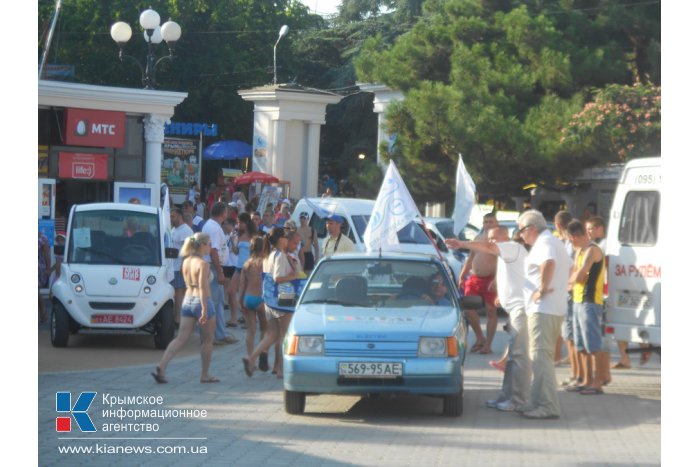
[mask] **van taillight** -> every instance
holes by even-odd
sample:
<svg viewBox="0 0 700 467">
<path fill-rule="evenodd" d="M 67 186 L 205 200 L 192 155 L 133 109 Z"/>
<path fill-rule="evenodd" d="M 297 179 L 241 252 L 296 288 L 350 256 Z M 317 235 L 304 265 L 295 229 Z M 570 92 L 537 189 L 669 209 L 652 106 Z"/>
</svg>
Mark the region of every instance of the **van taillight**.
<svg viewBox="0 0 700 467">
<path fill-rule="evenodd" d="M 608 277 L 609 259 L 609 255 L 605 255 L 605 274 L 603 288 L 603 294 L 606 298 L 608 295 Z"/>
<path fill-rule="evenodd" d="M 613 335 L 615 331 L 614 327 L 611 327 L 609 326 L 605 328 L 605 334 L 612 335 Z"/>
</svg>

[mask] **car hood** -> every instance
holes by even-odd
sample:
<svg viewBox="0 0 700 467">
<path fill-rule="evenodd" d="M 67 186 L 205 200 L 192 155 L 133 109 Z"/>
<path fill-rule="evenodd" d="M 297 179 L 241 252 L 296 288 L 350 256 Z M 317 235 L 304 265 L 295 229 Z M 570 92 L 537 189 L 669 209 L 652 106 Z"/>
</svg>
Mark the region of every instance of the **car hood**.
<svg viewBox="0 0 700 467">
<path fill-rule="evenodd" d="M 159 267 L 134 266 L 92 265 L 80 265 L 69 267 L 70 274 L 78 273 L 80 276 L 85 289 L 85 295 L 93 297 L 138 297 L 145 284 L 146 278 L 150 275 L 157 275 Z"/>
<path fill-rule="evenodd" d="M 408 338 L 422 336 L 448 336 L 454 334 L 458 323 L 459 315 L 455 308 L 440 306 L 417 306 L 409 308 L 384 308 L 345 306 L 334 304 L 312 304 L 301 306 L 295 313 L 291 331 L 296 334 L 322 334 L 329 340 L 344 340 L 363 339 L 370 335 L 375 337 L 388 336 L 402 336 Z"/>
</svg>

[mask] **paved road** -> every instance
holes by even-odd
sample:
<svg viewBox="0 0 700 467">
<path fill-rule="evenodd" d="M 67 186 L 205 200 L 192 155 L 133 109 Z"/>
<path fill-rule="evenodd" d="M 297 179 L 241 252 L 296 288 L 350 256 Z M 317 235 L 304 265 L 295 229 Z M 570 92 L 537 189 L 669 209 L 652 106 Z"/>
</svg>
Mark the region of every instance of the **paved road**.
<svg viewBox="0 0 700 467">
<path fill-rule="evenodd" d="M 454 419 L 441 416 L 441 400 L 417 397 L 367 399 L 356 397 L 323 396 L 309 397 L 304 416 L 289 416 L 283 410 L 281 382 L 272 375 L 258 372 L 248 379 L 241 368 L 242 343 L 218 348 L 215 353 L 212 373 L 222 378 L 222 383 L 205 385 L 198 383 L 199 359 L 195 356 L 174 360 L 170 367 L 168 385 L 156 385 L 150 375 L 152 364 L 110 369 L 39 374 L 39 465 L 83 465 L 100 466 L 123 465 L 288 465 L 311 466 L 388 465 L 393 466 L 460 465 L 660 465 L 660 359 L 656 355 L 645 367 L 613 372 L 614 381 L 603 396 L 585 396 L 560 392 L 564 415 L 557 421 L 532 421 L 513 413 L 502 413 L 485 407 L 483 403 L 497 392 L 502 375 L 487 365 L 492 356 L 469 355 L 465 365 L 465 414 Z M 118 396 L 163 396 L 163 405 L 147 406 L 128 405 L 111 407 L 129 409 L 207 409 L 207 418 L 183 418 L 123 420 L 103 417 L 102 410 L 111 408 L 103 402 L 103 394 Z M 97 391 L 97 396 L 88 412 L 99 431 L 92 434 L 79 432 L 74 425 L 71 433 L 56 433 L 55 392 L 71 391 L 74 403 L 80 391 Z M 159 423 L 158 432 L 99 432 L 106 423 Z M 196 453 L 182 454 L 109 454 L 107 449 L 172 449 L 178 445 Z M 105 454 L 60 454 L 59 447 L 100 447 Z M 499 330 L 495 348 L 502 348 L 505 335 Z M 568 368 L 556 369 L 561 380 L 567 375 Z M 202 439 L 145 439 L 150 437 Z M 94 439 L 98 438 L 136 438 L 132 439 Z"/>
</svg>

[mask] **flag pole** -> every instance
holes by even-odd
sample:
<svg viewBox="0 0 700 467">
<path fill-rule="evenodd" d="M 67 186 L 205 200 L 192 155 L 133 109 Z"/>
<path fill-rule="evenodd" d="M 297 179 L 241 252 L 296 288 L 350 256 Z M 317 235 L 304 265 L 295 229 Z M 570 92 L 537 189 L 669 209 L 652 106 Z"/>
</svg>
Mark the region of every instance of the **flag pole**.
<svg viewBox="0 0 700 467">
<path fill-rule="evenodd" d="M 429 238 L 437 253 L 441 261 L 445 261 L 445 260 L 440 251 L 429 229 L 428 229 L 422 216 L 421 217 L 421 224 L 426 234 Z"/>
</svg>

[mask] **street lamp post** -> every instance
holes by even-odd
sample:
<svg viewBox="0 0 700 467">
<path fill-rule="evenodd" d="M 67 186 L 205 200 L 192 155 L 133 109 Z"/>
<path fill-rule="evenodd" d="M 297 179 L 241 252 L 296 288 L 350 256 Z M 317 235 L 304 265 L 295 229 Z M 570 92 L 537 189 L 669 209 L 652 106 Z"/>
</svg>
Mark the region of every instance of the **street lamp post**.
<svg viewBox="0 0 700 467">
<path fill-rule="evenodd" d="M 146 89 L 154 89 L 156 84 L 155 71 L 159 63 L 166 59 L 174 60 L 173 48 L 181 35 L 181 28 L 176 22 L 169 20 L 160 26 L 160 15 L 155 11 L 149 8 L 141 13 L 139 20 L 141 26 L 144 30 L 144 39 L 148 45 L 148 50 L 145 69 L 137 59 L 132 56 L 123 53 L 123 48 L 132 36 L 132 31 L 130 25 L 121 21 L 113 24 L 110 31 L 111 37 L 119 45 L 119 58 L 123 63 L 125 59 L 130 59 L 139 66 L 142 74 L 142 83 Z M 156 46 L 165 40 L 170 54 L 156 59 Z"/>
<path fill-rule="evenodd" d="M 288 33 L 289 29 L 288 25 L 283 25 L 279 32 L 278 38 L 273 48 L 273 85 L 277 85 L 277 75 L 276 54 L 276 48 L 281 39 Z"/>
</svg>

